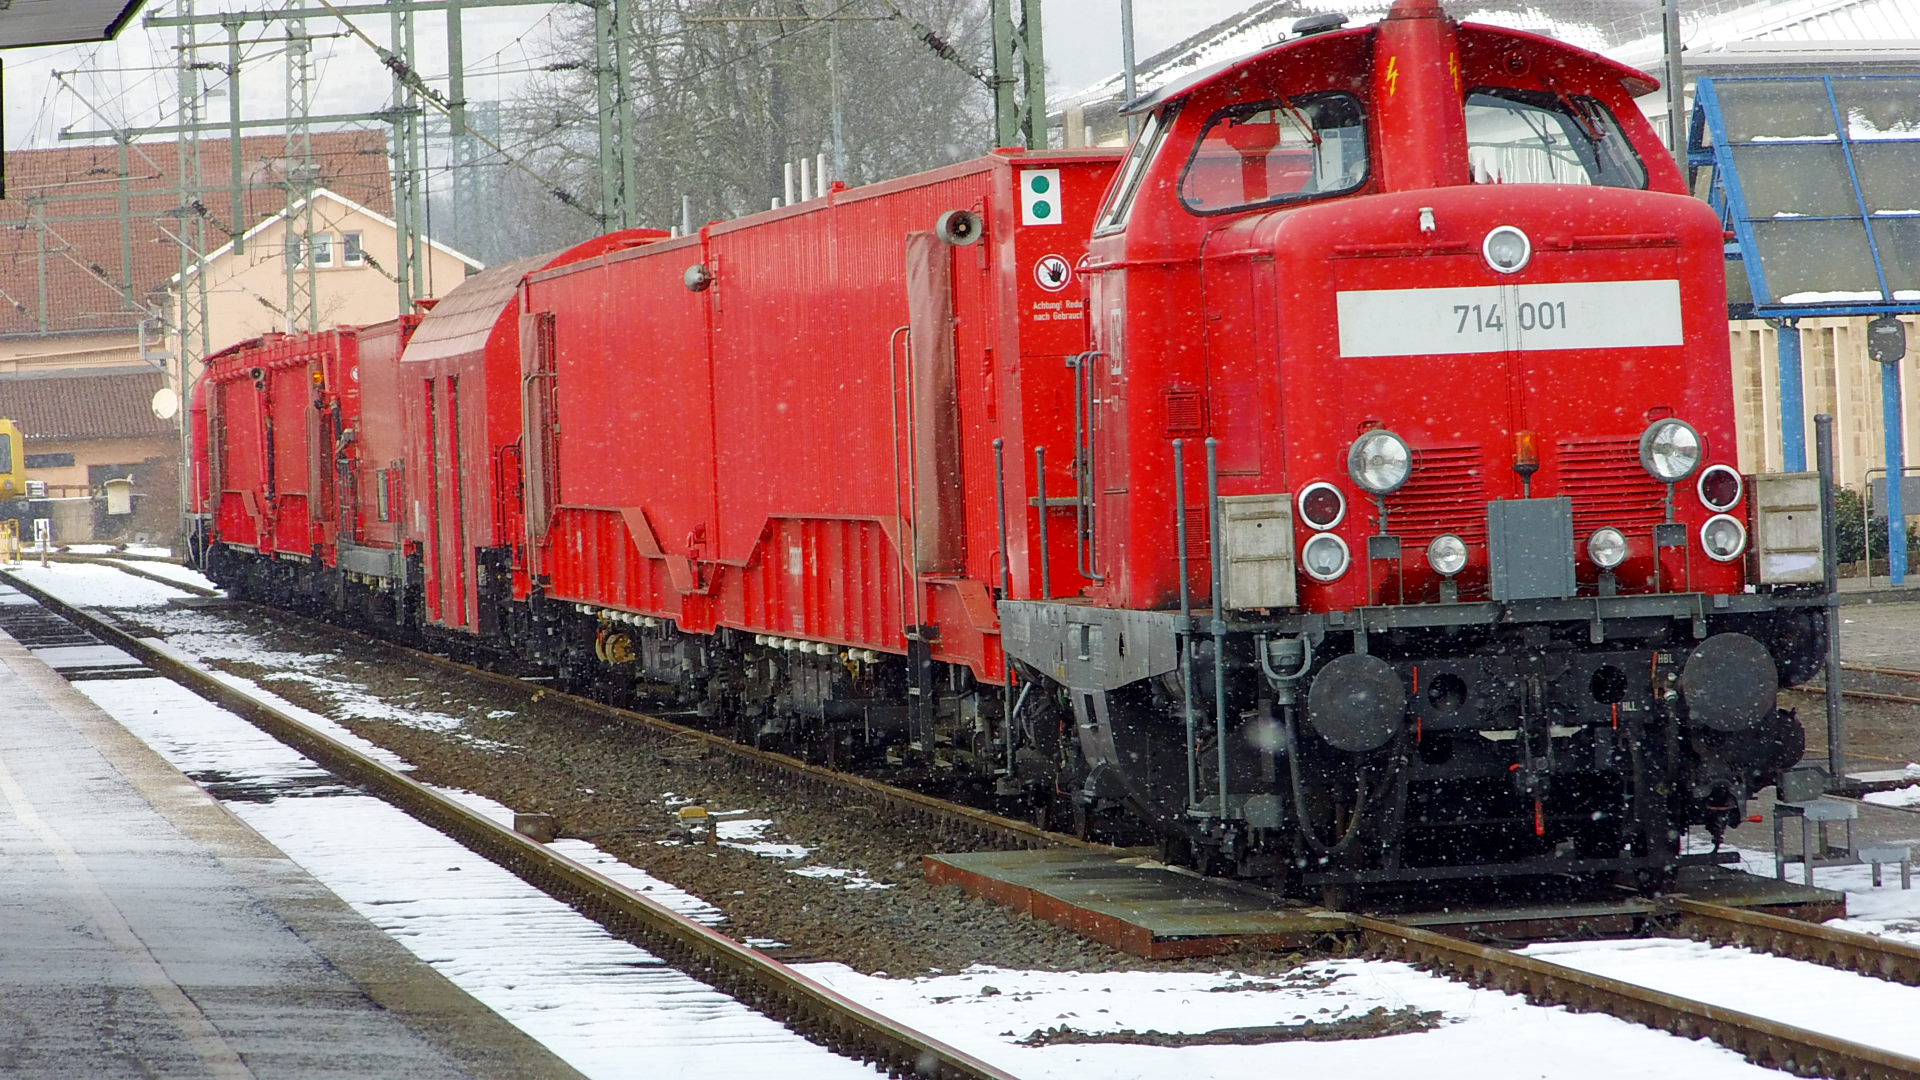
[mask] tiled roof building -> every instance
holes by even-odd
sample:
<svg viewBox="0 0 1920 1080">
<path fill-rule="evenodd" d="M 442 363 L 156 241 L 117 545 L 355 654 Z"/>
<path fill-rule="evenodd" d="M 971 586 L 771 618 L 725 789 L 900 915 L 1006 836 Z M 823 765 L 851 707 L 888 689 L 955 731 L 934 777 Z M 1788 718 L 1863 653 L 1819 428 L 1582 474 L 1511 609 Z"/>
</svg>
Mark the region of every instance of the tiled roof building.
<svg viewBox="0 0 1920 1080">
<path fill-rule="evenodd" d="M 239 224 L 250 226 L 286 208 L 289 164 L 283 135 L 241 139 L 242 223 L 235 222 L 235 197 L 231 187 L 209 188 L 183 204 L 178 188 L 179 144 L 173 142 L 89 145 L 6 153 L 7 199 L 0 203 L 0 336 L 132 329 L 164 282 L 181 272 L 180 222 L 185 213 L 205 216 L 209 250 L 227 242 Z M 377 211 L 391 213 L 392 197 L 385 134 L 376 130 L 313 134 L 314 181 Z M 230 141 L 210 138 L 199 143 L 203 184 L 221 184 L 231 177 Z"/>
<path fill-rule="evenodd" d="M 174 423 L 157 418 L 151 406 L 154 395 L 168 383 L 164 372 L 150 368 L 114 368 L 106 369 L 73 369 L 0 377 L 0 415 L 16 422 L 29 436 L 29 453 L 37 442 L 165 437 L 177 432 Z"/>
<path fill-rule="evenodd" d="M 238 257 L 230 248 L 235 234 L 271 221 L 288 207 L 289 179 L 329 189 L 376 213 L 392 211 L 386 133 L 372 130 L 312 134 L 310 169 L 289 159 L 284 135 L 246 137 L 238 142 L 238 189 L 233 185 L 234 142 L 210 137 L 197 143 L 201 189 L 183 199 L 178 179 L 182 145 L 175 142 L 110 142 L 6 153 L 7 198 L 0 202 L 0 416 L 17 421 L 25 437 L 28 475 L 49 485 L 58 542 L 140 536 L 165 540 L 179 528 L 180 411 L 155 414 L 155 393 L 166 387 L 178 395 L 181 381 L 170 332 L 179 315 L 168 283 L 203 258 L 223 254 L 222 281 L 241 271 L 282 281 L 289 245 L 286 225 L 259 228 Z M 130 520 L 87 511 L 106 478 L 132 478 L 137 510 Z M 234 307 L 234 297 L 217 292 L 207 298 L 207 326 L 220 345 L 261 331 L 253 324 L 222 326 L 215 317 Z M 373 270 L 344 260 L 316 287 L 325 294 Z M 205 222 L 205 251 L 182 252 L 194 217 Z M 253 293 L 243 296 L 245 310 L 267 312 Z M 260 296 L 284 295 L 284 286 L 261 287 Z M 270 329 L 283 329 L 284 314 L 269 316 Z M 396 297 L 373 320 L 390 316 Z M 314 233 L 329 232 L 329 221 L 318 221 Z"/>
</svg>

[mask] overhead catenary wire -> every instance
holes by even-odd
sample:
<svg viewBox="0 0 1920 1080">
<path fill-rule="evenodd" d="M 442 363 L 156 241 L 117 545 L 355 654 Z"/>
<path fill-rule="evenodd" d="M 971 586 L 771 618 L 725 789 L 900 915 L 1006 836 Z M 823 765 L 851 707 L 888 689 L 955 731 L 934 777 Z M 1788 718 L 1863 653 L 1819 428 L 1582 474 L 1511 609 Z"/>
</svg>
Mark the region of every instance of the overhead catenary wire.
<svg viewBox="0 0 1920 1080">
<path fill-rule="evenodd" d="M 318 0 L 319 4 L 329 10 L 351 34 L 361 40 L 397 78 L 444 115 L 453 116 L 453 105 L 441 94 L 430 86 L 398 53 L 379 44 L 340 10 L 333 0 Z M 506 159 L 505 163 L 545 186 L 548 193 L 563 204 L 597 221 L 600 215 L 564 189 L 553 183 L 519 159 L 512 157 L 489 136 L 469 130 L 469 135 Z"/>
</svg>

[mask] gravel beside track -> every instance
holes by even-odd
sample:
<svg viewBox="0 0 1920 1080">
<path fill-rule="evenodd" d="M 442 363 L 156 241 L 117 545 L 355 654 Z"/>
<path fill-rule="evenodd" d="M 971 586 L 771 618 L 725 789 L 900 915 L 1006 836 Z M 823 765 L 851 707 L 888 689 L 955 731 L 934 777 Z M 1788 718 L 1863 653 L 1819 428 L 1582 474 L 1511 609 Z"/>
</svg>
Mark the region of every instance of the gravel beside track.
<svg viewBox="0 0 1920 1080">
<path fill-rule="evenodd" d="M 958 970 L 974 964 L 1063 971 L 1236 969 L 1251 974 L 1278 974 L 1294 968 L 1301 957 L 1256 952 L 1175 963 L 1142 960 L 948 887 L 931 886 L 922 877 L 919 855 L 955 847 L 933 829 L 857 805 L 833 804 L 750 773 L 729 756 L 688 741 L 660 740 L 553 693 L 533 700 L 477 680 L 450 680 L 445 670 L 378 643 L 288 620 L 262 608 L 235 608 L 162 613 L 120 612 L 120 622 L 154 637 L 201 633 L 252 638 L 271 651 L 303 656 L 298 672 L 242 659 L 215 659 L 208 665 L 257 682 L 296 705 L 327 716 L 416 765 L 415 778 L 430 784 L 479 792 L 518 810 L 551 813 L 562 836 L 587 839 L 630 864 L 686 889 L 725 910 L 735 937 L 781 942 L 771 953 L 784 960 L 835 960 L 861 971 L 899 976 Z M 682 835 L 676 811 L 690 799 L 717 815 L 724 841 L 732 818 L 771 821 L 758 841 L 804 845 L 810 854 L 799 858 L 772 858 Z M 804 876 L 792 870 L 854 870 L 856 877 Z"/>
</svg>

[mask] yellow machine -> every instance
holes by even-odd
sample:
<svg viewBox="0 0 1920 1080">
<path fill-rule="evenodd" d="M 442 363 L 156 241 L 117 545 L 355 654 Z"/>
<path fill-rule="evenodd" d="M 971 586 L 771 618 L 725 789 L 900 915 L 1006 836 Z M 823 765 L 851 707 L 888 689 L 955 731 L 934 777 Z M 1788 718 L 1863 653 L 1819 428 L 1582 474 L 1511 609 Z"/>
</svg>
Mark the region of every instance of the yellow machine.
<svg viewBox="0 0 1920 1080">
<path fill-rule="evenodd" d="M 0 500 L 6 500 L 23 498 L 25 494 L 25 456 L 22 436 L 17 426 L 10 420 L 0 419 Z"/>
</svg>

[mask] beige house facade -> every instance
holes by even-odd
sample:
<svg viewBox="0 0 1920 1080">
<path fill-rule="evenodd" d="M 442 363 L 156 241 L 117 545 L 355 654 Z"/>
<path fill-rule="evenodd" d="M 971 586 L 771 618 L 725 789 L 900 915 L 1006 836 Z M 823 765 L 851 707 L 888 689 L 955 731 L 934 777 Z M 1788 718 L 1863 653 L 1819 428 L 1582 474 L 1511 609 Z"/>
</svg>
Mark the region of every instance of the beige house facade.
<svg viewBox="0 0 1920 1080">
<path fill-rule="evenodd" d="M 169 281 L 170 302 L 178 307 L 183 280 L 187 289 L 199 288 L 198 275 L 205 274 L 209 354 L 265 333 L 302 331 L 289 313 L 295 307 L 289 278 L 304 279 L 312 288 L 315 327 L 373 324 L 398 317 L 401 300 L 390 268 L 397 264 L 398 230 L 392 218 L 324 187 L 312 193 L 311 237 L 302 236 L 308 224 L 305 203 L 268 218 L 248 231 L 239 254 L 230 243 L 212 252 L 192 273 Z M 431 241 L 419 275 L 428 296 L 444 295 L 482 267 L 477 261 Z M 166 351 L 178 355 L 178 342 L 170 340 Z M 186 374 L 189 384 L 198 374 L 198 364 Z"/>
<path fill-rule="evenodd" d="M 314 133 L 309 154 L 294 162 L 281 135 L 203 141 L 196 147 L 204 177 L 242 176 L 241 187 L 207 187 L 191 203 L 217 237 L 246 226 L 240 253 L 230 243 L 198 259 L 184 249 L 180 225 L 185 210 L 178 187 L 180 143 L 126 141 L 7 152 L 8 194 L 0 204 L 0 415 L 21 425 L 27 478 L 46 485 L 60 542 L 143 539 L 165 544 L 180 524 L 181 425 L 197 364 L 182 377 L 179 344 L 170 328 L 180 323 L 182 282 L 197 291 L 206 274 L 206 346 L 212 351 L 289 325 L 289 260 L 313 289 L 318 325 L 381 322 L 400 314 L 402 300 L 392 275 L 397 241 L 385 134 L 377 130 Z M 428 244 L 420 275 L 434 295 L 452 290 L 478 264 L 440 245 Z M 100 508 L 105 480 L 134 480 L 135 514 L 108 518 Z M 309 225 L 306 204 L 288 207 L 287 190 L 294 175 L 313 183 L 310 244 L 299 233 Z"/>
</svg>

